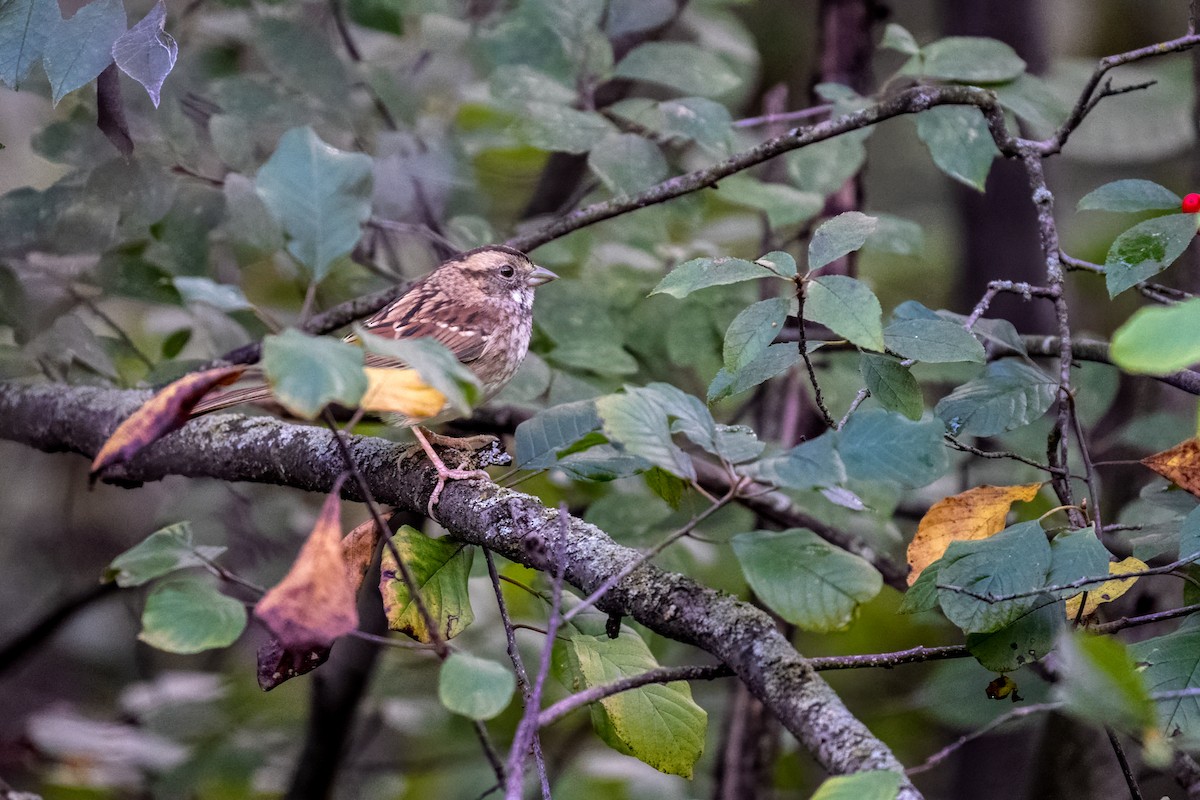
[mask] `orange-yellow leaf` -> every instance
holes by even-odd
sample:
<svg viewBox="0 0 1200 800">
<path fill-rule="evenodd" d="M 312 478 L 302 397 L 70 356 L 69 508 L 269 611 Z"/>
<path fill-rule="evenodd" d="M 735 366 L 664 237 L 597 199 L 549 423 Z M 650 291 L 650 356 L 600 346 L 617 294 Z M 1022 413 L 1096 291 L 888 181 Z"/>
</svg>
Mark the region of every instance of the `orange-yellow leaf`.
<svg viewBox="0 0 1200 800">
<path fill-rule="evenodd" d="M 340 526 L 340 500 L 335 492 L 327 498 L 314 528 L 286 576 L 258 602 L 254 611 L 279 641 L 284 650 L 327 647 L 337 638 L 356 628 L 358 624 L 355 594 L 360 579 L 351 571 L 344 556 Z"/>
<path fill-rule="evenodd" d="M 924 569 L 943 555 L 951 542 L 984 539 L 1003 530 L 1008 512 L 1015 501 L 1027 502 L 1033 499 L 1041 487 L 1041 482 L 1014 486 L 981 486 L 941 500 L 934 504 L 920 521 L 917 532 L 907 549 L 907 560 L 911 568 L 908 578 L 909 586 L 913 584 Z"/>
<path fill-rule="evenodd" d="M 366 367 L 368 387 L 359 404 L 363 410 L 384 413 L 399 413 L 414 419 L 426 419 L 436 416 L 446 406 L 446 398 L 441 392 L 425 383 L 415 369 L 407 369 Z"/>
<path fill-rule="evenodd" d="M 247 370 L 245 365 L 232 365 L 189 374 L 162 389 L 120 424 L 98 452 L 89 471 L 93 477 L 107 466 L 128 461 L 139 451 L 163 436 L 183 426 L 187 421 L 192 408 L 209 392 L 216 387 L 234 382 Z"/>
<path fill-rule="evenodd" d="M 1091 616 L 1101 604 L 1116 600 L 1130 589 L 1137 579 L 1137 577 L 1122 579 L 1114 579 L 1086 589 L 1087 599 L 1083 609 L 1083 617 Z M 1131 556 L 1119 562 L 1110 562 L 1109 567 L 1109 575 L 1119 575 L 1142 572 L 1148 567 L 1143 561 Z M 1069 621 L 1077 618 L 1084 593 L 1082 592 L 1066 600 L 1066 616 Z"/>
<path fill-rule="evenodd" d="M 379 538 L 378 528 L 372 517 L 356 527 L 342 539 L 341 545 L 344 562 L 355 582 L 355 592 L 361 586 L 374 555 Z M 391 518 L 391 512 L 383 515 L 384 522 Z"/>
<path fill-rule="evenodd" d="M 987 697 L 994 700 L 999 700 L 1011 697 L 1014 704 L 1022 699 L 1018 693 L 1018 685 L 1012 678 L 1007 675 L 1000 675 L 989 683 L 985 690 Z"/>
<path fill-rule="evenodd" d="M 1194 438 L 1183 442 L 1169 449 L 1144 458 L 1141 462 L 1148 467 L 1192 494 L 1200 497 L 1200 440 Z"/>
</svg>

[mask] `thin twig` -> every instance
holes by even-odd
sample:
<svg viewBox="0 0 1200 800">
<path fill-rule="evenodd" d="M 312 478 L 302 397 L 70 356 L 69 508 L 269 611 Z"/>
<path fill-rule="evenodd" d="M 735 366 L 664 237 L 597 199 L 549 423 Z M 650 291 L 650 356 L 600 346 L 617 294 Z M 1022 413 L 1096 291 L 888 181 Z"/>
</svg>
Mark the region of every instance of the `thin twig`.
<svg viewBox="0 0 1200 800">
<path fill-rule="evenodd" d="M 1136 578 L 1168 574 L 1199 559 L 1200 551 L 1169 564 L 1126 573 L 1110 573 L 1103 576 L 1087 577 L 1066 583 L 999 595 L 987 593 L 978 593 L 967 588 L 948 584 L 936 584 L 937 589 L 963 594 L 987 603 L 998 603 L 1045 594 L 1050 594 L 1112 581 L 1122 582 Z"/>
<path fill-rule="evenodd" d="M 1125 752 L 1114 731 L 1110 726 L 1105 726 L 1105 732 L 1116 756 L 1129 791 L 1131 800 L 1143 800 L 1143 796 Z"/>
<path fill-rule="evenodd" d="M 754 127 L 799 121 L 829 113 L 833 108 L 832 104 L 822 104 L 799 110 L 765 115 L 740 119 L 733 122 L 734 127 L 743 128 Z"/>
<path fill-rule="evenodd" d="M 950 434 L 945 434 L 944 438 L 949 446 L 954 449 L 988 459 L 1009 459 L 1017 461 L 1054 475 L 1062 475 L 1065 471 L 1060 467 L 1051 467 L 1016 453 L 1008 451 L 985 451 L 962 442 Z"/>
<path fill-rule="evenodd" d="M 677 681 L 710 680 L 734 675 L 733 671 L 723 664 L 704 666 L 662 667 L 607 683 L 590 687 L 585 690 L 571 695 L 555 703 L 541 712 L 537 721 L 539 727 L 544 727 L 552 724 L 577 709 L 610 696 L 651 684 L 663 684 Z"/>
<path fill-rule="evenodd" d="M 798 345 L 813 391 L 813 399 L 827 427 L 834 430 L 838 427 L 825 404 L 812 360 L 808 352 L 804 312 L 806 293 L 806 284 L 804 280 L 798 278 L 795 282 L 796 288 L 795 294 L 798 303 L 797 320 Z"/>
<path fill-rule="evenodd" d="M 552 577 L 552 600 L 547 628 L 547 637 L 543 646 L 538 670 L 525 705 L 524 713 L 515 733 L 508 760 L 505 784 L 507 800 L 521 800 L 524 781 L 524 767 L 526 756 L 538 731 L 539 710 L 545 681 L 550 670 L 553 648 L 559 627 L 566 622 L 562 613 L 562 599 L 566 560 L 564 548 L 569 527 L 569 521 L 566 507 L 563 503 L 559 508 L 557 536 L 553 546 Z"/>
</svg>

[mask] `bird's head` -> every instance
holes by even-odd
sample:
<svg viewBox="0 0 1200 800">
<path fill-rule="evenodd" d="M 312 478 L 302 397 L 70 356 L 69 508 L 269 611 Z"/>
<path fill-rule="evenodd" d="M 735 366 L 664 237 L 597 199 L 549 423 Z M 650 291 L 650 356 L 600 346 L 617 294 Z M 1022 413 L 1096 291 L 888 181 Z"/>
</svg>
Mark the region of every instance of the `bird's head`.
<svg viewBox="0 0 1200 800">
<path fill-rule="evenodd" d="M 533 289 L 557 278 L 555 273 L 533 263 L 523 252 L 504 246 L 488 246 L 466 252 L 447 261 L 438 271 L 446 270 L 460 274 L 468 284 L 472 293 L 476 292 L 493 301 L 505 303 L 514 302 L 521 306 L 531 305 Z"/>
</svg>

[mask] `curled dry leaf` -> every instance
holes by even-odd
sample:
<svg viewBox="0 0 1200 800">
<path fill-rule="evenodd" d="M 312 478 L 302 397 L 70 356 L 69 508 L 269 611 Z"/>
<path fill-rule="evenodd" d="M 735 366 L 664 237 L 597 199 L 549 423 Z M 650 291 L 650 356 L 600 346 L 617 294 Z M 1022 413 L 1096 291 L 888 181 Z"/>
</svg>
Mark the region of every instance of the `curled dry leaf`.
<svg viewBox="0 0 1200 800">
<path fill-rule="evenodd" d="M 267 691 L 290 679 L 314 670 L 328 659 L 332 646 L 296 648 L 288 649 L 277 639 L 272 637 L 259 648 L 257 655 L 258 666 L 257 675 L 260 688 Z M 343 560 L 354 584 L 355 594 L 361 586 L 374 555 L 379 539 L 378 530 L 373 519 L 368 519 L 342 538 L 341 545 Z M 390 519 L 391 513 L 383 515 L 385 520 Z"/>
<path fill-rule="evenodd" d="M 1110 580 L 1086 590 L 1086 602 L 1083 607 L 1083 617 L 1090 617 L 1101 604 L 1113 601 L 1119 598 L 1131 588 L 1138 578 L 1131 578 Z M 1109 563 L 1109 574 L 1116 575 L 1141 572 L 1147 569 L 1147 564 L 1137 558 L 1130 556 L 1119 562 Z M 1073 620 L 1077 618 L 1084 593 L 1082 592 L 1066 600 L 1065 606 L 1067 620 Z"/>
<path fill-rule="evenodd" d="M 933 504 L 921 520 L 916 534 L 908 546 L 907 560 L 911 568 L 907 583 L 912 586 L 924 569 L 943 555 L 951 542 L 985 539 L 1004 530 L 1007 515 L 1014 501 L 1028 502 L 1033 499 L 1043 484 L 1033 483 L 1013 486 L 981 486 L 941 500 Z"/>
<path fill-rule="evenodd" d="M 1200 439 L 1192 438 L 1169 449 L 1144 458 L 1141 463 L 1196 496 L 1200 497 Z"/>
<path fill-rule="evenodd" d="M 415 419 L 425 419 L 435 416 L 445 407 L 446 396 L 423 381 L 415 369 L 403 369 L 366 367 L 368 387 L 359 404 L 363 410 L 381 413 L 399 413 Z"/>
<path fill-rule="evenodd" d="M 98 452 L 91 466 L 90 475 L 94 479 L 99 472 L 111 465 L 128 461 L 142 449 L 163 436 L 181 427 L 188 421 L 191 411 L 202 398 L 214 388 L 234 382 L 244 373 L 247 367 L 243 365 L 232 365 L 189 374 L 167 385 L 120 424 Z"/>
<path fill-rule="evenodd" d="M 343 556 L 340 525 L 340 499 L 336 491 L 327 498 L 314 528 L 286 576 L 260 600 L 255 608 L 255 615 L 263 621 L 285 650 L 329 647 L 335 639 L 357 628 L 356 588 L 361 578 L 352 572 Z"/>
</svg>

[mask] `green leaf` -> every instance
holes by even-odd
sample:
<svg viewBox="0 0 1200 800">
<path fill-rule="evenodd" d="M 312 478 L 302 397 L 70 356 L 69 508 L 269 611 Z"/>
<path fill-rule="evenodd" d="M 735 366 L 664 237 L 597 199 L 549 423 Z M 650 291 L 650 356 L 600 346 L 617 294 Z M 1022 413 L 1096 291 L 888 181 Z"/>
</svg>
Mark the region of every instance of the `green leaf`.
<svg viewBox="0 0 1200 800">
<path fill-rule="evenodd" d="M 871 131 L 867 129 L 862 131 L 848 133 L 807 146 L 786 156 L 789 177 L 800 189 L 817 193 L 826 196 L 840 189 L 846 181 L 858 173 L 866 159 L 866 151 L 863 142 Z"/>
<path fill-rule="evenodd" d="M 861 248 L 868 238 L 876 230 L 878 219 L 855 211 L 848 211 L 840 214 L 822 223 L 812 235 L 808 248 L 808 267 L 810 271 L 818 269 L 844 256 Z"/>
<path fill-rule="evenodd" d="M 121 0 L 94 0 L 81 8 L 69 19 L 59 21 L 51 30 L 43 51 L 43 65 L 52 90 L 55 105 L 67 94 L 94 80 L 113 61 L 112 44 L 126 31 L 127 19 Z"/>
<path fill-rule="evenodd" d="M 618 131 L 613 124 L 596 112 L 579 111 L 568 106 L 549 102 L 529 102 L 525 106 L 520 125 L 520 135 L 525 142 L 539 149 L 572 153 L 586 153 L 608 136 Z"/>
<path fill-rule="evenodd" d="M 1138 310 L 1114 333 L 1110 354 L 1114 363 L 1126 371 L 1140 374 L 1163 375 L 1188 367 L 1200 360 L 1200 299 L 1194 299 L 1170 306 L 1147 306 Z"/>
<path fill-rule="evenodd" d="M 885 409 L 900 413 L 912 420 L 919 420 L 924 413 L 924 402 L 920 387 L 908 368 L 887 356 L 863 353 L 860 362 L 860 370 L 867 388 L 871 394 Z"/>
<path fill-rule="evenodd" d="M 228 646 L 238 639 L 246 625 L 247 615 L 244 605 L 239 601 L 222 594 L 209 583 L 190 579 L 175 579 L 157 585 L 147 599 L 142 618 L 142 630 L 138 638 L 153 647 L 172 653 L 190 654 Z"/>
<path fill-rule="evenodd" d="M 907 55 L 914 55 L 920 52 L 920 47 L 911 33 L 901 25 L 894 23 L 889 23 L 885 29 L 879 47 L 883 49 L 891 49 Z"/>
<path fill-rule="evenodd" d="M 678 42 L 647 42 L 633 49 L 615 66 L 614 77 L 638 80 L 663 85 L 677 90 L 684 94 L 713 97 L 727 93 L 738 87 L 741 81 L 720 56 L 697 45 Z"/>
<path fill-rule="evenodd" d="M 1141 677 L 1147 691 L 1154 693 L 1200 688 L 1200 616 L 1193 614 L 1175 632 L 1130 645 L 1129 653 L 1142 668 Z M 1187 697 L 1158 702 L 1163 734 L 1169 738 L 1179 736 L 1185 741 L 1193 741 L 1200 733 L 1200 697 Z"/>
<path fill-rule="evenodd" d="M 510 704 L 516 685 L 515 678 L 510 668 L 493 660 L 480 658 L 461 652 L 454 652 L 443 662 L 439 672 L 438 687 L 439 700 L 448 711 L 476 720 L 489 720 L 500 714 Z"/>
<path fill-rule="evenodd" d="M 1039 606 L 998 630 L 986 633 L 971 633 L 966 636 L 966 647 L 981 665 L 994 672 L 1012 672 L 1041 658 L 1053 649 L 1057 637 L 1065 625 L 1064 602 L 1058 601 Z"/>
<path fill-rule="evenodd" d="M 493 70 L 489 79 L 489 88 L 493 97 L 499 100 L 514 101 L 523 103 L 533 101 L 564 106 L 571 104 L 576 98 L 575 91 L 551 76 L 525 64 L 501 65 Z"/>
<path fill-rule="evenodd" d="M 55 0 L 10 0 L 0 5 L 0 81 L 14 89 L 19 89 L 34 63 L 42 58 L 44 49 L 53 31 L 60 20 L 59 6 Z"/>
<path fill-rule="evenodd" d="M 801 357 L 797 347 L 790 343 L 778 343 L 770 345 L 753 360 L 734 373 L 721 369 L 714 378 L 707 391 L 707 398 L 710 403 L 738 394 L 786 372 L 799 362 Z"/>
<path fill-rule="evenodd" d="M 602 424 L 592 400 L 585 400 L 561 405 L 545 410 L 518 425 L 515 431 L 516 468 L 532 470 L 549 468 L 557 462 L 560 453 L 590 433 L 599 429 Z"/>
<path fill-rule="evenodd" d="M 747 260 L 728 257 L 699 258 L 688 261 L 676 267 L 663 278 L 650 294 L 666 294 L 682 299 L 695 291 L 714 286 L 731 284 L 764 277 L 780 277 L 767 267 Z"/>
<path fill-rule="evenodd" d="M 935 413 L 945 424 L 950 433 L 955 436 L 992 436 L 1027 425 L 1037 419 L 1048 410 L 1057 395 L 1058 382 L 1038 368 L 1015 359 L 1006 359 L 987 364 L 982 376 L 958 387 L 935 406 Z"/>
<path fill-rule="evenodd" d="M 1180 208 L 1181 198 L 1170 190 L 1152 181 L 1140 179 L 1124 179 L 1105 184 L 1084 196 L 1078 203 L 1078 210 L 1100 210 L 1118 212 L 1137 212 L 1153 210 L 1175 210 Z"/>
<path fill-rule="evenodd" d="M 1186 250 L 1196 233 L 1196 215 L 1179 213 L 1167 215 L 1143 221 L 1120 234 L 1109 249 L 1105 264 L 1106 283 L 1110 297 L 1114 297 L 1129 288 L 1152 277 L 1167 268 Z"/>
<path fill-rule="evenodd" d="M 926 485 L 944 474 L 948 467 L 948 459 L 943 441 L 943 426 L 937 419 L 926 419 L 914 422 L 898 414 L 881 410 L 870 409 L 859 411 L 850 418 L 838 436 L 838 451 L 850 477 L 858 480 L 890 482 L 906 488 L 917 488 Z"/>
<path fill-rule="evenodd" d="M 979 598 L 947 587 L 955 587 L 989 598 L 1036 590 L 1045 585 L 1051 562 L 1051 551 L 1040 523 L 1035 520 L 1014 525 L 987 539 L 951 542 L 943 558 L 938 581 L 939 602 L 948 619 L 967 633 L 985 633 L 999 630 L 1050 601 L 1046 595 L 1034 595 L 1003 601 Z"/>
<path fill-rule="evenodd" d="M 739 371 L 760 357 L 782 330 L 788 314 L 790 303 L 789 298 L 772 298 L 754 303 L 738 314 L 731 323 L 725 334 L 723 352 L 724 368 L 733 374 Z"/>
<path fill-rule="evenodd" d="M 908 74 L 920 74 L 927 77 L 964 83 L 1001 83 L 1015 79 L 1023 73 L 1026 65 L 1010 46 L 994 39 L 981 37 L 957 36 L 941 39 L 925 46 L 918 57 L 905 66 L 903 73 Z"/>
<path fill-rule="evenodd" d="M 252 305 L 238 286 L 230 284 L 220 284 L 207 277 L 177 276 L 171 280 L 184 303 L 203 303 L 225 312 L 229 312 L 254 309 Z"/>
<path fill-rule="evenodd" d="M 755 260 L 756 264 L 766 266 L 781 277 L 790 279 L 797 275 L 797 266 L 794 258 L 788 253 L 781 251 L 772 251 Z"/>
<path fill-rule="evenodd" d="M 1071 111 L 1071 104 L 1054 90 L 1046 80 L 1028 73 L 1024 73 L 1014 80 L 1004 84 L 990 87 L 996 94 L 1003 108 L 1012 112 L 1030 124 L 1039 136 L 1043 135 L 1047 136 L 1066 121 Z"/>
<path fill-rule="evenodd" d="M 1114 637 L 1083 634 L 1069 634 L 1061 638 L 1057 649 L 1062 661 L 1059 681 L 1055 686 L 1055 693 L 1068 713 L 1088 721 L 1113 727 L 1128 733 L 1140 735 L 1158 722 L 1157 711 L 1147 689 L 1147 683 L 1124 644 Z"/>
<path fill-rule="evenodd" d="M 175 359 L 179 354 L 190 341 L 194 330 L 187 328 L 182 328 L 173 332 L 163 339 L 161 346 L 161 356 L 165 359 Z"/>
<path fill-rule="evenodd" d="M 346 13 L 356 24 L 369 28 L 398 36 L 404 34 L 404 22 L 402 14 L 403 7 L 392 0 L 348 0 L 346 7 Z"/>
<path fill-rule="evenodd" d="M 356 333 L 368 351 L 397 359 L 418 372 L 424 382 L 442 394 L 453 409 L 464 415 L 469 415 L 472 408 L 484 399 L 482 386 L 479 379 L 471 369 L 459 361 L 450 350 L 439 342 L 429 338 L 390 339 L 371 334 L 359 328 Z"/>
<path fill-rule="evenodd" d="M 434 539 L 405 524 L 393 535 L 392 540 L 400 556 L 408 567 L 420 596 L 444 639 L 454 638 L 474 621 L 468 589 L 468 582 L 475 547 L 449 538 Z M 381 565 L 380 592 L 390 629 L 402 632 L 421 642 L 431 642 L 430 633 L 400 574 L 390 548 L 384 548 Z"/>
<path fill-rule="evenodd" d="M 691 778 L 695 763 L 703 753 L 707 715 L 692 699 L 690 688 L 684 681 L 664 684 L 651 684 L 609 696 L 590 707 L 593 726 L 600 737 L 614 749 L 637 758 L 662 772 Z M 570 676 L 563 676 L 569 688 L 577 691 L 641 674 L 659 666 L 644 641 L 631 629 L 623 627 L 617 639 L 575 633 L 564 643 L 556 644 L 559 663 L 564 662 Z"/>
<path fill-rule="evenodd" d="M 918 136 L 926 145 L 936 165 L 946 174 L 964 184 L 982 192 L 993 160 L 999 154 L 980 110 L 970 106 L 938 106 L 920 113 L 917 118 Z"/>
<path fill-rule="evenodd" d="M 827 543 L 810 530 L 792 529 L 785 531 L 758 531 L 735 536 L 732 541 L 734 552 L 751 588 L 764 603 L 782 618 L 805 630 L 827 632 L 846 628 L 856 615 L 859 606 L 875 597 L 882 588 L 882 578 L 878 571 L 863 559 Z"/>
<path fill-rule="evenodd" d="M 863 249 L 908 256 L 918 256 L 924 249 L 924 232 L 919 224 L 910 220 L 888 214 L 878 214 L 876 227 L 863 246 Z"/>
<path fill-rule="evenodd" d="M 973 334 L 964 329 L 960 324 L 940 319 L 911 319 L 894 322 L 883 331 L 883 338 L 886 348 L 903 357 L 927 363 L 975 362 L 982 363 L 986 360 L 986 354 L 983 347 Z"/>
<path fill-rule="evenodd" d="M 330 402 L 354 408 L 367 388 L 367 380 L 363 368 L 363 350 L 357 346 L 326 337 L 314 337 L 289 328 L 281 334 L 268 336 L 263 340 L 262 361 L 267 378 L 276 399 L 290 412 L 304 419 L 314 419 Z"/>
<path fill-rule="evenodd" d="M 715 423 L 711 413 L 702 401 L 670 384 L 654 382 L 636 390 L 648 397 L 673 420 L 671 427 L 671 433 L 682 433 L 693 442 L 711 453 L 717 453 Z"/>
<path fill-rule="evenodd" d="M 604 396 L 595 401 L 605 435 L 621 451 L 640 457 L 670 473 L 689 480 L 695 480 L 695 469 L 689 456 L 672 441 L 667 411 L 661 407 L 659 398 L 652 393 L 632 388 L 623 393 Z"/>
<path fill-rule="evenodd" d="M 1109 575 L 1110 553 L 1097 538 L 1093 528 L 1088 527 L 1057 534 L 1050 544 L 1052 557 L 1051 568 L 1047 581 L 1048 585 L 1066 585 L 1085 578 Z M 1064 599 L 1079 593 L 1079 589 L 1059 591 L 1058 596 Z M 1086 588 L 1098 588 L 1094 585 Z"/>
<path fill-rule="evenodd" d="M 125 588 L 143 585 L 149 581 L 182 569 L 202 566 L 225 552 L 225 547 L 193 545 L 190 523 L 182 522 L 157 530 L 137 545 L 115 557 L 104 572 L 104 581 L 115 580 L 118 586 Z"/>
<path fill-rule="evenodd" d="M 588 164 L 594 174 L 616 195 L 632 195 L 665 179 L 669 173 L 669 167 L 658 146 L 643 137 L 632 134 L 614 134 L 603 139 L 590 150 Z"/>
<path fill-rule="evenodd" d="M 686 97 L 662 102 L 658 107 L 661 114 L 661 129 L 664 134 L 686 137 L 712 152 L 725 153 L 730 151 L 733 131 L 732 120 L 728 110 L 720 103 L 701 97 Z"/>
<path fill-rule="evenodd" d="M 904 594 L 897 613 L 904 614 L 915 614 L 934 610 L 939 606 L 937 585 L 939 578 L 942 561 L 938 560 L 926 567 Z"/>
<path fill-rule="evenodd" d="M 813 278 L 807 282 L 804 315 L 808 319 L 819 323 L 858 346 L 881 351 L 885 346 L 882 331 L 882 310 L 878 300 L 867 285 L 853 278 L 840 275 L 825 275 Z"/>
<path fill-rule="evenodd" d="M 756 433 L 749 426 L 741 425 L 730 425 L 716 424 L 715 429 L 715 442 L 717 454 L 726 461 L 732 464 L 739 464 L 758 457 L 765 450 L 766 443 L 758 440 Z"/>
<path fill-rule="evenodd" d="M 828 432 L 816 438 L 808 440 L 784 452 L 741 467 L 738 472 L 778 487 L 800 490 L 805 490 L 835 486 L 846 480 L 846 469 L 835 447 L 837 439 L 833 432 Z"/>
<path fill-rule="evenodd" d="M 895 800 L 905 777 L 898 772 L 875 770 L 831 777 L 825 779 L 812 796 L 811 800 Z M 899 26 L 889 25 L 889 28 Z"/>
<path fill-rule="evenodd" d="M 258 172 L 256 178 L 257 191 L 289 237 L 288 252 L 310 271 L 315 281 L 323 280 L 336 260 L 350 253 L 360 237 L 360 226 L 369 217 L 372 186 L 372 159 L 364 154 L 341 151 L 323 142 L 310 126 L 291 129 L 282 136 L 274 153 Z"/>
<path fill-rule="evenodd" d="M 740 206 L 757 209 L 766 213 L 768 224 L 773 228 L 797 225 L 815 217 L 824 207 L 824 197 L 814 192 L 802 191 L 786 184 L 766 182 L 741 173 L 722 179 L 718 187 L 720 199 Z"/>
<path fill-rule="evenodd" d="M 658 497 L 668 504 L 672 509 L 676 510 L 680 508 L 683 497 L 689 487 L 687 483 L 658 467 L 653 467 L 643 473 L 642 477 L 648 488 Z"/>
</svg>

